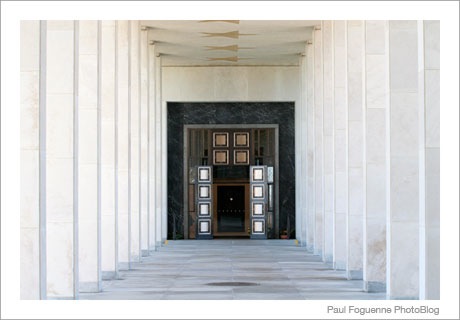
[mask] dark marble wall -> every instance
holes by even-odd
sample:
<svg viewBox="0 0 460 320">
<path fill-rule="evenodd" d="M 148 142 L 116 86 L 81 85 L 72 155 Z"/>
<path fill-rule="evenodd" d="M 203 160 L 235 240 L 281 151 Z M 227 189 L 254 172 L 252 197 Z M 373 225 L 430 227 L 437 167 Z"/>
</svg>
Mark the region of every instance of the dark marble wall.
<svg viewBox="0 0 460 320">
<path fill-rule="evenodd" d="M 172 239 L 174 230 L 177 234 L 184 234 L 183 225 L 183 128 L 185 124 L 279 124 L 279 132 L 279 225 L 280 231 L 287 228 L 288 220 L 291 230 L 295 225 L 295 135 L 294 102 L 224 102 L 218 103 L 214 102 L 192 103 L 168 102 L 167 107 L 168 113 L 167 117 L 168 125 L 167 131 L 168 141 L 168 238 Z"/>
</svg>

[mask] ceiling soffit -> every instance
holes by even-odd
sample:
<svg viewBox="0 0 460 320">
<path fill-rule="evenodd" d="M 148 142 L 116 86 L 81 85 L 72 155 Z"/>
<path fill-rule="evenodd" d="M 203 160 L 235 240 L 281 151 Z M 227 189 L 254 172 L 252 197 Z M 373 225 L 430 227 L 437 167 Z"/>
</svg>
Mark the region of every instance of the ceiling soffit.
<svg viewBox="0 0 460 320">
<path fill-rule="evenodd" d="M 160 20 L 153 21 L 149 20 L 140 22 L 142 26 L 147 29 L 150 42 L 155 44 L 155 51 L 162 56 L 162 66 L 216 66 L 220 65 L 229 66 L 253 65 L 266 66 L 297 66 L 299 62 L 299 55 L 304 53 L 307 41 L 311 40 L 313 27 L 320 24 L 320 21 L 280 20 Z"/>
</svg>

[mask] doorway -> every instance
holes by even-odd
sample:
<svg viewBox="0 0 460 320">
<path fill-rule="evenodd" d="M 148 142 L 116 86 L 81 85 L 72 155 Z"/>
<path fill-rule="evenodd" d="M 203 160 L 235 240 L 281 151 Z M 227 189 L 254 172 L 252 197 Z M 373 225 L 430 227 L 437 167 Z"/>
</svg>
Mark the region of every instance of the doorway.
<svg viewBox="0 0 460 320">
<path fill-rule="evenodd" d="M 279 227 L 278 184 L 279 179 L 278 170 L 278 125 L 188 125 L 184 126 L 184 206 L 184 226 L 188 226 L 185 239 L 211 239 L 215 237 L 246 237 L 262 239 L 276 238 Z M 262 173 L 256 180 L 252 181 L 251 168 L 257 167 L 256 171 Z"/>
<path fill-rule="evenodd" d="M 248 234 L 247 230 L 249 221 L 248 188 L 247 184 L 215 184 L 215 204 L 214 231 L 214 235 L 219 236 L 247 236 Z"/>
</svg>

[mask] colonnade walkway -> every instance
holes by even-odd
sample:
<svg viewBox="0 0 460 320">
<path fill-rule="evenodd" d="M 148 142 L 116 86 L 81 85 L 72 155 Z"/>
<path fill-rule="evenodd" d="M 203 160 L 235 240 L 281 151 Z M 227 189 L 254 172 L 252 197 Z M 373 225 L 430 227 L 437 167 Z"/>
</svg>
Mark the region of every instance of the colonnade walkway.
<svg viewBox="0 0 460 320">
<path fill-rule="evenodd" d="M 103 291 L 99 293 L 81 293 L 79 298 L 94 300 L 149 300 L 246 300 L 254 299 L 263 300 L 385 300 L 385 293 L 367 293 L 363 291 L 363 280 L 347 280 L 345 271 L 337 271 L 321 261 L 320 257 L 307 252 L 305 248 L 298 246 L 296 240 L 187 240 L 169 241 L 141 262 L 132 264 L 132 270 L 119 272 L 119 279 L 115 280 L 103 281 Z"/>
</svg>

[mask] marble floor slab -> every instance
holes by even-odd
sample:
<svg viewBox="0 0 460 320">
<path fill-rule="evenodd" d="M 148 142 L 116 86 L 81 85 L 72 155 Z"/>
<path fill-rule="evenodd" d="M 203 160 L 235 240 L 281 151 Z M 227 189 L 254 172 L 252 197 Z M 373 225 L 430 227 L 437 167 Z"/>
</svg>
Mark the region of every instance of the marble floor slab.
<svg viewBox="0 0 460 320">
<path fill-rule="evenodd" d="M 328 265 L 322 262 L 320 257 L 307 252 L 305 248 L 298 246 L 296 241 L 284 240 L 187 240 L 169 241 L 148 257 L 143 257 L 141 262 L 132 263 L 132 270 L 119 271 L 118 279 L 103 281 L 102 292 L 96 293 L 81 293 L 78 299 L 85 300 L 385 300 L 385 293 L 367 293 L 362 290 L 364 283 L 360 280 L 347 280 L 345 272 L 331 269 Z"/>
</svg>

